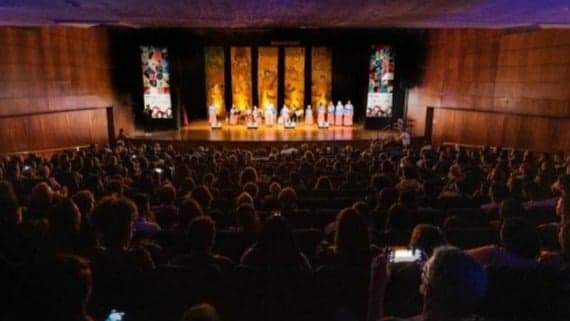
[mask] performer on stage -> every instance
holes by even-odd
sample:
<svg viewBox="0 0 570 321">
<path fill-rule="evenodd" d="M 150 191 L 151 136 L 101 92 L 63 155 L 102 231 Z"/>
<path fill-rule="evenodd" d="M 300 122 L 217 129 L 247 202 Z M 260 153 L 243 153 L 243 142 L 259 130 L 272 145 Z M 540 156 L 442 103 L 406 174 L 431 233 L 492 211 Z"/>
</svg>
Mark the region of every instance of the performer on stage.
<svg viewBox="0 0 570 321">
<path fill-rule="evenodd" d="M 230 110 L 230 125 L 237 125 L 238 121 L 238 113 L 239 113 L 235 105 L 232 105 L 231 109 Z"/>
<path fill-rule="evenodd" d="M 305 111 L 305 125 L 311 126 L 312 124 L 313 126 L 313 114 L 311 105 L 308 105 Z"/>
<path fill-rule="evenodd" d="M 327 111 L 327 121 L 332 127 L 335 123 L 335 117 L 334 115 L 335 111 L 335 107 L 332 101 L 331 101 L 328 106 Z"/>
<path fill-rule="evenodd" d="M 216 109 L 214 104 L 210 105 L 208 109 L 209 117 L 209 121 L 210 125 L 216 124 L 217 122 Z"/>
<path fill-rule="evenodd" d="M 346 126 L 352 126 L 353 124 L 354 108 L 349 99 L 344 107 L 344 116 L 343 125 Z"/>
<path fill-rule="evenodd" d="M 275 109 L 272 103 L 269 103 L 266 108 L 265 111 L 265 125 L 268 126 L 273 126 L 275 121 Z"/>
<path fill-rule="evenodd" d="M 259 110 L 257 106 L 255 106 L 253 107 L 252 118 L 252 122 L 256 123 L 256 124 L 260 122 L 260 114 Z"/>
<path fill-rule="evenodd" d="M 285 125 L 289 124 L 291 120 L 289 115 L 290 111 L 288 107 L 284 104 L 282 109 L 281 112 L 281 117 L 283 125 Z"/>
<path fill-rule="evenodd" d="M 337 126 L 341 126 L 343 125 L 344 109 L 342 104 L 340 100 L 337 103 L 335 111 L 335 123 L 333 123 Z"/>
<path fill-rule="evenodd" d="M 325 106 L 321 103 L 318 108 L 317 124 L 320 125 L 321 125 L 325 123 Z"/>
</svg>

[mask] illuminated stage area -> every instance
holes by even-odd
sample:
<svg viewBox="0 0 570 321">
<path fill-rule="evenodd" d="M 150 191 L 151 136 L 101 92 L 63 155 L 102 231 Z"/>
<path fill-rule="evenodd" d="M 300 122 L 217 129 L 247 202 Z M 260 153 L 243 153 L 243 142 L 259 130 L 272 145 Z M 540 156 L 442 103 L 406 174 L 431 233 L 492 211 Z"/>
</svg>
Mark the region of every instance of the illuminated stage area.
<svg viewBox="0 0 570 321">
<path fill-rule="evenodd" d="M 155 131 L 149 134 L 142 131 L 137 131 L 131 138 L 132 140 L 143 141 L 197 141 L 220 142 L 286 142 L 351 141 L 380 139 L 382 140 L 399 139 L 399 132 L 391 130 L 375 130 L 365 129 L 362 125 L 356 124 L 351 127 L 338 127 L 332 126 L 325 129 L 319 129 L 316 125 L 308 126 L 299 123 L 294 129 L 286 129 L 281 126 L 268 127 L 261 125 L 256 129 L 249 129 L 244 125 L 225 125 L 220 129 L 211 129 L 209 123 L 205 120 L 200 121 L 194 121 L 189 125 L 177 130 L 173 130 Z"/>
</svg>

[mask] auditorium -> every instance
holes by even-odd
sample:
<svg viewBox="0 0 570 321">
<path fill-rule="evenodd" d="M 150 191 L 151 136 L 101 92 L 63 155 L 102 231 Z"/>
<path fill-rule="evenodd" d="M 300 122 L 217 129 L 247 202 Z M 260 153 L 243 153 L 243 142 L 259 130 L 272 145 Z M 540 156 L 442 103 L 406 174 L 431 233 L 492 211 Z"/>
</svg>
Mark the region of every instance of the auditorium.
<svg viewBox="0 0 570 321">
<path fill-rule="evenodd" d="M 0 74 L 4 81 L 0 94 L 0 320 L 23 321 L 570 321 L 570 224 L 565 221 L 570 212 L 570 32 L 570 0 L 410 0 L 406 1 L 318 0 L 27 0 L 0 1 Z"/>
</svg>

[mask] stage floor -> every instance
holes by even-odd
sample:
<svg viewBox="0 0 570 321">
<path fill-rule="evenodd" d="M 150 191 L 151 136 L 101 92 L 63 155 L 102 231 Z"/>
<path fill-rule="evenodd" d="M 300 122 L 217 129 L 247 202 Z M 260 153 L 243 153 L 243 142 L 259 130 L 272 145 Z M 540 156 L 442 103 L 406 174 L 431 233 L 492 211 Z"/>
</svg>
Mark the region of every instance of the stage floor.
<svg viewBox="0 0 570 321">
<path fill-rule="evenodd" d="M 155 131 L 151 133 L 145 133 L 142 131 L 135 132 L 130 139 L 137 140 L 176 141 L 201 141 L 224 142 L 269 142 L 273 141 L 284 142 L 313 141 L 347 141 L 381 139 L 383 140 L 393 138 L 398 140 L 399 134 L 397 131 L 364 129 L 362 125 L 356 124 L 351 127 L 340 127 L 332 126 L 327 129 L 319 129 L 316 125 L 310 126 L 299 124 L 293 129 L 286 129 L 281 126 L 268 127 L 261 125 L 256 129 L 249 129 L 244 125 L 224 125 L 222 129 L 211 129 L 206 119 L 199 121 L 194 121 L 190 124 L 178 130 Z"/>
</svg>

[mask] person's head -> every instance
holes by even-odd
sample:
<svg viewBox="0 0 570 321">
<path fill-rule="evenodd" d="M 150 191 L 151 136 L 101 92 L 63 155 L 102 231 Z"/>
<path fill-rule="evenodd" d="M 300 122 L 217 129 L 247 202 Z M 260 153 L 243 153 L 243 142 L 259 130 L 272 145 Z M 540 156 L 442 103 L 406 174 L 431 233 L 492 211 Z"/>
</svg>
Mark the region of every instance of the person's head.
<svg viewBox="0 0 570 321">
<path fill-rule="evenodd" d="M 220 318 L 215 308 L 209 304 L 205 303 L 200 303 L 202 304 L 195 305 L 186 310 L 183 315 L 180 321 L 220 321 Z"/>
<path fill-rule="evenodd" d="M 313 189 L 315 190 L 319 190 L 330 191 L 334 189 L 333 186 L 333 185 L 328 176 L 320 176 L 317 180 Z"/>
<path fill-rule="evenodd" d="M 298 257 L 299 250 L 294 239 L 292 230 L 286 219 L 282 216 L 272 215 L 266 219 L 263 225 L 257 242 L 256 247 L 266 255 L 272 263 L 278 264 L 281 263 L 288 263 L 285 261 Z"/>
<path fill-rule="evenodd" d="M 418 177 L 418 171 L 416 166 L 408 165 L 407 165 L 402 168 L 403 177 L 406 179 L 417 179 Z"/>
<path fill-rule="evenodd" d="M 1 180 L 0 183 L 0 203 L 5 202 L 16 202 L 16 204 L 18 200 L 12 184 L 10 181 L 5 180 Z"/>
<path fill-rule="evenodd" d="M 273 197 L 277 199 L 282 189 L 280 184 L 276 182 L 274 182 L 270 184 L 269 188 L 269 192 Z"/>
<path fill-rule="evenodd" d="M 41 208 L 45 209 L 51 205 L 54 197 L 54 193 L 50 186 L 46 182 L 42 182 L 37 184 L 33 187 L 30 200 L 30 204 L 32 207 Z"/>
<path fill-rule="evenodd" d="M 391 181 L 390 180 L 387 176 L 380 174 L 376 174 L 371 177 L 370 182 L 371 187 L 375 189 L 376 191 L 380 191 L 385 188 L 390 186 L 391 185 Z"/>
<path fill-rule="evenodd" d="M 137 207 L 137 211 L 139 216 L 145 218 L 149 214 L 151 210 L 150 205 L 150 201 L 148 195 L 144 193 L 138 193 L 132 198 L 135 203 Z"/>
<path fill-rule="evenodd" d="M 198 186 L 193 189 L 190 194 L 190 197 L 197 201 L 200 205 L 203 211 L 204 210 L 208 210 L 210 207 L 211 203 L 213 200 L 213 196 L 207 187 L 203 186 Z"/>
<path fill-rule="evenodd" d="M 395 229 L 396 230 L 404 230 L 411 229 L 412 221 L 411 215 L 405 205 L 400 203 L 396 203 L 389 208 L 386 223 L 386 229 L 389 230 Z"/>
<path fill-rule="evenodd" d="M 254 205 L 254 201 L 251 195 L 247 192 L 242 192 L 241 194 L 236 197 L 236 208 L 237 208 L 243 205 L 248 205 L 253 207 Z"/>
<path fill-rule="evenodd" d="M 362 217 L 358 211 L 352 208 L 344 208 L 339 213 L 336 220 L 337 224 L 337 229 L 335 237 L 335 246 L 338 263 L 346 265 L 366 266 L 370 264 L 370 242 L 366 225 Z"/>
<path fill-rule="evenodd" d="M 378 198 L 378 206 L 380 210 L 388 210 L 393 204 L 397 202 L 399 195 L 399 191 L 395 188 L 383 188 L 380 192 Z"/>
<path fill-rule="evenodd" d="M 189 248 L 193 251 L 204 253 L 209 253 L 214 243 L 216 232 L 215 223 L 210 217 L 206 216 L 201 216 L 195 218 L 191 220 L 189 224 L 186 232 L 186 236 Z"/>
<path fill-rule="evenodd" d="M 75 203 L 79 210 L 81 214 L 85 216 L 89 214 L 90 214 L 94 207 L 95 203 L 95 198 L 92 192 L 88 190 L 82 190 L 75 193 L 72 197 L 72 201 Z"/>
<path fill-rule="evenodd" d="M 369 217 L 370 215 L 370 207 L 368 203 L 364 201 L 358 201 L 353 204 L 352 208 L 358 211 L 361 216 L 365 219 Z"/>
<path fill-rule="evenodd" d="M 120 246 L 124 247 L 128 246 L 133 233 L 132 226 L 133 221 L 137 214 L 137 207 L 132 201 L 124 197 L 114 195 L 105 197 L 98 202 L 95 207 L 92 214 L 92 221 L 95 229 L 101 233 L 105 242 L 110 246 Z"/>
<path fill-rule="evenodd" d="M 538 232 L 535 227 L 534 227 L 526 221 L 520 218 L 511 218 L 504 221 L 500 230 L 500 240 L 505 249 L 514 255 L 522 258 L 532 260 L 536 259 L 540 249 L 540 240 Z"/>
<path fill-rule="evenodd" d="M 55 237 L 70 237 L 79 233 L 81 222 L 81 214 L 79 210 L 70 198 L 66 198 L 57 203 L 54 207 L 52 207 L 48 214 L 48 233 Z"/>
<path fill-rule="evenodd" d="M 250 182 L 249 182 L 245 184 L 242 189 L 243 192 L 247 192 L 254 200 L 258 195 L 259 191 L 259 189 L 256 183 Z"/>
<path fill-rule="evenodd" d="M 280 193 L 279 192 L 278 200 L 282 209 L 286 209 L 295 208 L 297 205 L 297 195 L 294 189 L 290 187 L 285 187 L 287 188 L 282 189 Z"/>
<path fill-rule="evenodd" d="M 159 193 L 159 199 L 161 204 L 164 205 L 173 205 L 176 199 L 176 190 L 173 186 L 169 184 L 165 184 L 160 188 Z"/>
<path fill-rule="evenodd" d="M 445 236 L 441 230 L 436 226 L 429 224 L 419 224 L 414 227 L 412 232 L 409 245 L 412 247 L 416 247 L 422 249 L 430 257 L 433 253 L 434 249 L 440 246 L 446 245 L 447 243 Z"/>
<path fill-rule="evenodd" d="M 180 205 L 179 210 L 179 219 L 178 226 L 183 229 L 185 229 L 191 220 L 197 217 L 204 216 L 203 210 L 198 202 L 190 197 L 186 197 Z"/>
<path fill-rule="evenodd" d="M 251 182 L 256 183 L 258 180 L 258 175 L 256 170 L 252 167 L 246 167 L 240 172 L 239 177 L 239 186 L 244 186 L 246 183 Z"/>
<path fill-rule="evenodd" d="M 432 318 L 459 319 L 476 311 L 478 306 L 484 297 L 487 287 L 487 276 L 484 268 L 471 257 L 459 249 L 452 247 L 440 247 L 435 249 L 433 255 L 425 264 L 420 289 L 424 297 L 424 315 L 431 315 Z"/>
<path fill-rule="evenodd" d="M 259 219 L 256 213 L 254 208 L 250 205 L 245 204 L 238 207 L 236 213 L 238 226 L 242 228 L 245 232 L 258 232 L 260 227 Z"/>
<path fill-rule="evenodd" d="M 124 191 L 124 187 L 122 183 L 119 179 L 110 179 L 105 185 L 105 191 L 107 195 L 123 195 Z"/>
</svg>

